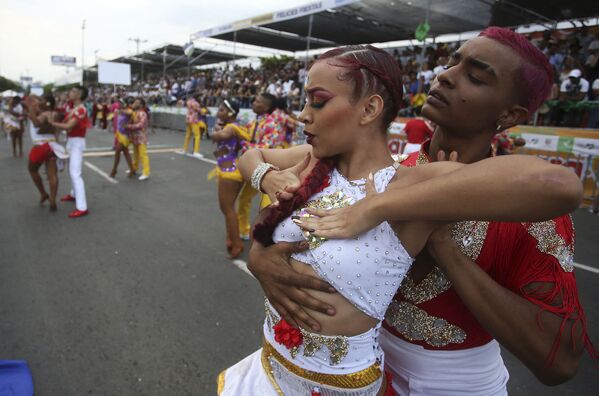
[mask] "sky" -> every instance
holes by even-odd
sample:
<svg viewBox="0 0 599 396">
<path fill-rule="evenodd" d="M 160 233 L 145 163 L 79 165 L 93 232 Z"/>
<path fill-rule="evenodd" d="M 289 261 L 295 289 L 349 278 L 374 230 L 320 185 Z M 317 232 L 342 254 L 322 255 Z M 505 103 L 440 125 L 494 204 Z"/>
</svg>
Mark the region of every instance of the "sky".
<svg viewBox="0 0 599 396">
<path fill-rule="evenodd" d="M 136 53 L 136 44 L 128 39 L 138 37 L 148 41 L 140 46 L 140 50 L 154 48 L 166 43 L 182 45 L 188 41 L 191 33 L 245 18 L 309 3 L 309 0 L 261 0 L 257 1 L 239 0 L 171 0 L 167 1 L 129 0 L 76 1 L 68 0 L 0 0 L 0 75 L 18 81 L 21 76 L 31 76 L 34 81 L 51 82 L 66 72 L 65 67 L 51 65 L 50 60 L 51 55 L 75 56 L 79 66 L 82 52 L 82 22 L 85 18 L 84 43 L 85 66 L 92 66 L 98 60 L 107 60 Z"/>
</svg>

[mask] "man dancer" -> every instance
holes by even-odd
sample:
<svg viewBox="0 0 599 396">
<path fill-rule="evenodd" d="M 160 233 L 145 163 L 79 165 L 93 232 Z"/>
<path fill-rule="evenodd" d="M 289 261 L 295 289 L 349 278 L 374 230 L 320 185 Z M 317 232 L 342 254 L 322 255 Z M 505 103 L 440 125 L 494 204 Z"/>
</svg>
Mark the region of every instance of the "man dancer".
<svg viewBox="0 0 599 396">
<path fill-rule="evenodd" d="M 271 115 L 276 108 L 276 97 L 267 93 L 263 93 L 255 97 L 252 103 L 252 108 L 257 117 L 246 126 L 248 133 L 247 140 L 243 144 L 242 153 L 251 148 L 278 148 L 282 146 L 280 135 L 281 129 L 276 118 Z M 243 186 L 238 198 L 238 219 L 240 231 L 240 235 L 243 240 L 249 240 L 250 228 L 250 212 L 252 199 L 259 193 L 246 182 Z M 262 208 L 270 204 L 267 196 L 263 196 L 260 207 Z"/>
<path fill-rule="evenodd" d="M 146 105 L 145 100 L 141 98 L 137 98 L 133 104 L 133 108 L 134 112 L 132 118 L 132 123 L 127 125 L 125 128 L 131 132 L 131 139 L 134 146 L 134 154 L 133 169 L 137 171 L 141 159 L 142 166 L 142 174 L 137 180 L 144 181 L 150 178 L 150 164 L 147 152 L 147 142 L 148 144 L 147 133 L 148 117 L 145 109 Z"/>
<path fill-rule="evenodd" d="M 72 88 L 69 92 L 69 99 L 72 103 L 72 108 L 67 114 L 63 122 L 50 122 L 55 128 L 66 130 L 68 133 L 67 149 L 69 153 L 69 172 L 72 188 L 70 194 L 60 198 L 62 202 L 74 201 L 76 204 L 76 209 L 68 215 L 71 218 L 76 218 L 88 215 L 84 181 L 82 177 L 82 169 L 83 153 L 85 149 L 85 135 L 90 123 L 86 109 L 82 102 L 87 98 L 88 90 L 84 87 L 79 85 Z"/>
</svg>

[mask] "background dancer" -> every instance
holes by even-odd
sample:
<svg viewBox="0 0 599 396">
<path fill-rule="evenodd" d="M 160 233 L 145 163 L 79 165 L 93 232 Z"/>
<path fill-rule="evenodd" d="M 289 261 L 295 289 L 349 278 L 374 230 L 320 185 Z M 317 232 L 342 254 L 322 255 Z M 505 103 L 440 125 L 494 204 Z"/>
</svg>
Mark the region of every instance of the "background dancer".
<svg viewBox="0 0 599 396">
<path fill-rule="evenodd" d="M 68 134 L 67 147 L 69 154 L 69 172 L 72 187 L 70 193 L 60 200 L 64 202 L 74 201 L 77 209 L 69 214 L 69 218 L 76 218 L 88 215 L 88 210 L 85 191 L 85 185 L 82 176 L 82 169 L 83 153 L 85 149 L 85 135 L 90 123 L 83 101 L 87 98 L 88 89 L 80 85 L 72 88 L 69 92 L 69 99 L 72 103 L 73 108 L 68 112 L 63 122 L 57 122 L 49 121 L 52 125 L 59 129 L 67 130 Z"/>
<path fill-rule="evenodd" d="M 56 211 L 57 207 L 56 202 L 56 198 L 58 185 L 57 164 L 57 158 L 53 151 L 52 145 L 56 143 L 58 136 L 58 130 L 50 124 L 49 120 L 55 120 L 58 115 L 54 110 L 55 106 L 55 100 L 53 96 L 49 95 L 41 99 L 37 97 L 29 96 L 27 102 L 27 115 L 29 119 L 29 129 L 33 146 L 30 151 L 28 163 L 28 169 L 34 183 L 40 194 L 40 206 L 47 200 L 49 203 L 50 211 Z M 45 165 L 49 186 L 50 194 L 46 192 L 39 170 L 42 165 Z"/>
<path fill-rule="evenodd" d="M 215 153 L 217 161 L 217 167 L 219 206 L 225 218 L 227 236 L 226 245 L 230 259 L 236 258 L 243 252 L 244 246 L 240 238 L 238 221 L 235 209 L 235 202 L 243 184 L 243 179 L 237 167 L 237 157 L 241 146 L 241 142 L 247 134 L 236 122 L 236 118 L 239 112 L 239 104 L 231 100 L 224 100 L 219 109 L 217 115 L 219 122 L 224 126 L 212 132 L 212 139 L 218 144 Z"/>
<path fill-rule="evenodd" d="M 133 172 L 137 171 L 140 161 L 142 165 L 142 175 L 137 179 L 141 181 L 148 180 L 150 176 L 150 163 L 147 151 L 148 137 L 147 138 L 148 116 L 145 109 L 146 105 L 145 100 L 141 98 L 137 98 L 133 103 L 133 114 L 131 119 L 132 123 L 126 125 L 126 129 L 131 132 L 131 140 L 134 146 L 134 158 L 132 166 Z"/>
<path fill-rule="evenodd" d="M 282 146 L 281 139 L 281 128 L 273 114 L 276 109 L 277 101 L 276 97 L 267 93 L 262 93 L 256 96 L 252 104 L 252 109 L 257 117 L 247 125 L 248 135 L 247 141 L 243 145 L 243 151 L 253 148 L 277 148 Z M 238 204 L 238 215 L 241 239 L 250 240 L 250 218 L 251 204 L 253 199 L 259 192 L 252 187 L 249 183 L 245 183 L 239 195 Z M 260 208 L 266 207 L 270 202 L 267 197 L 263 196 L 260 204 Z"/>
<path fill-rule="evenodd" d="M 199 103 L 194 97 L 190 97 L 186 102 L 187 109 L 186 122 L 186 131 L 182 153 L 186 154 L 188 150 L 190 140 L 193 134 L 194 143 L 192 156 L 202 158 L 204 157 L 199 153 L 200 147 L 200 127 L 199 123 L 200 121 L 199 117 L 201 109 Z"/>
<path fill-rule="evenodd" d="M 116 176 L 117 170 L 120 160 L 121 153 L 123 154 L 129 168 L 128 173 L 130 178 L 135 176 L 135 170 L 129 150 L 131 143 L 130 133 L 126 127 L 130 121 L 133 111 L 125 104 L 121 109 L 121 105 L 117 106 L 113 106 L 114 121 L 115 129 L 115 153 L 114 162 L 110 177 L 114 178 Z"/>
<path fill-rule="evenodd" d="M 7 116 L 5 119 L 5 125 L 7 128 L 11 140 L 13 157 L 17 157 L 17 146 L 19 150 L 19 157 L 23 156 L 22 138 L 24 126 L 24 112 L 23 107 L 21 104 L 21 98 L 18 96 L 14 96 L 10 101 L 7 111 Z"/>
</svg>

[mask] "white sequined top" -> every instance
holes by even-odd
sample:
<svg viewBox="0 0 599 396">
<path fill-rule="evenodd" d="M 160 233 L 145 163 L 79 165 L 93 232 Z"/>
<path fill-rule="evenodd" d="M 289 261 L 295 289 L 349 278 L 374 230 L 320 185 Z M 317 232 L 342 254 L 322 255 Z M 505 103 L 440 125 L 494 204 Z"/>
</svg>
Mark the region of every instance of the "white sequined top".
<svg viewBox="0 0 599 396">
<path fill-rule="evenodd" d="M 310 243 L 310 249 L 304 252 L 293 254 L 294 259 L 312 266 L 316 273 L 330 284 L 357 308 L 366 314 L 379 320 L 383 319 L 388 306 L 413 261 L 387 222 L 385 222 L 353 239 L 339 240 L 325 240 L 303 232 L 289 217 L 280 223 L 274 231 L 273 238 L 275 242 L 285 241 L 294 242 L 306 238 Z M 334 168 L 330 176 L 330 185 L 320 192 L 314 195 L 305 206 L 323 208 L 339 207 L 351 204 L 365 197 L 365 180 L 349 181 Z M 374 174 L 374 182 L 377 192 L 383 192 L 395 174 L 395 168 L 391 166 L 380 170 Z M 294 215 L 302 216 L 304 212 L 298 209 Z"/>
</svg>

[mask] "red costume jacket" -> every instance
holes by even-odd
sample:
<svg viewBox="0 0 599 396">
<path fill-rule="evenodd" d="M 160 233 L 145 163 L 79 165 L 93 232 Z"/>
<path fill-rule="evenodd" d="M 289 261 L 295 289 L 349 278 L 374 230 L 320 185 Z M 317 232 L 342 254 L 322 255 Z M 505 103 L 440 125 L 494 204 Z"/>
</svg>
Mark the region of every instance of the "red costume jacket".
<svg viewBox="0 0 599 396">
<path fill-rule="evenodd" d="M 540 312 L 544 310 L 557 314 L 565 320 L 574 319 L 577 326 L 583 326 L 585 343 L 590 344 L 586 331 L 585 317 L 579 301 L 574 272 L 573 261 L 575 235 L 571 216 L 565 215 L 550 221 L 534 223 L 521 223 L 468 221 L 456 223 L 452 230 L 452 236 L 464 254 L 474 261 L 497 282 L 504 287 L 539 306 Z M 384 327 L 398 337 L 427 349 L 438 350 L 457 350 L 481 346 L 492 340 L 492 336 L 486 331 L 469 311 L 440 270 L 435 267 L 420 283 L 416 285 L 408 273 L 387 312 Z M 415 166 L 430 162 L 427 152 L 429 144 L 425 143 L 420 151 L 411 154 L 400 163 L 404 166 Z M 525 290 L 526 286 L 536 282 L 551 283 L 551 290 Z M 559 344 L 557 338 L 554 349 L 548 359 L 552 360 Z M 561 300 L 561 306 L 556 306 L 551 302 Z"/>
</svg>

